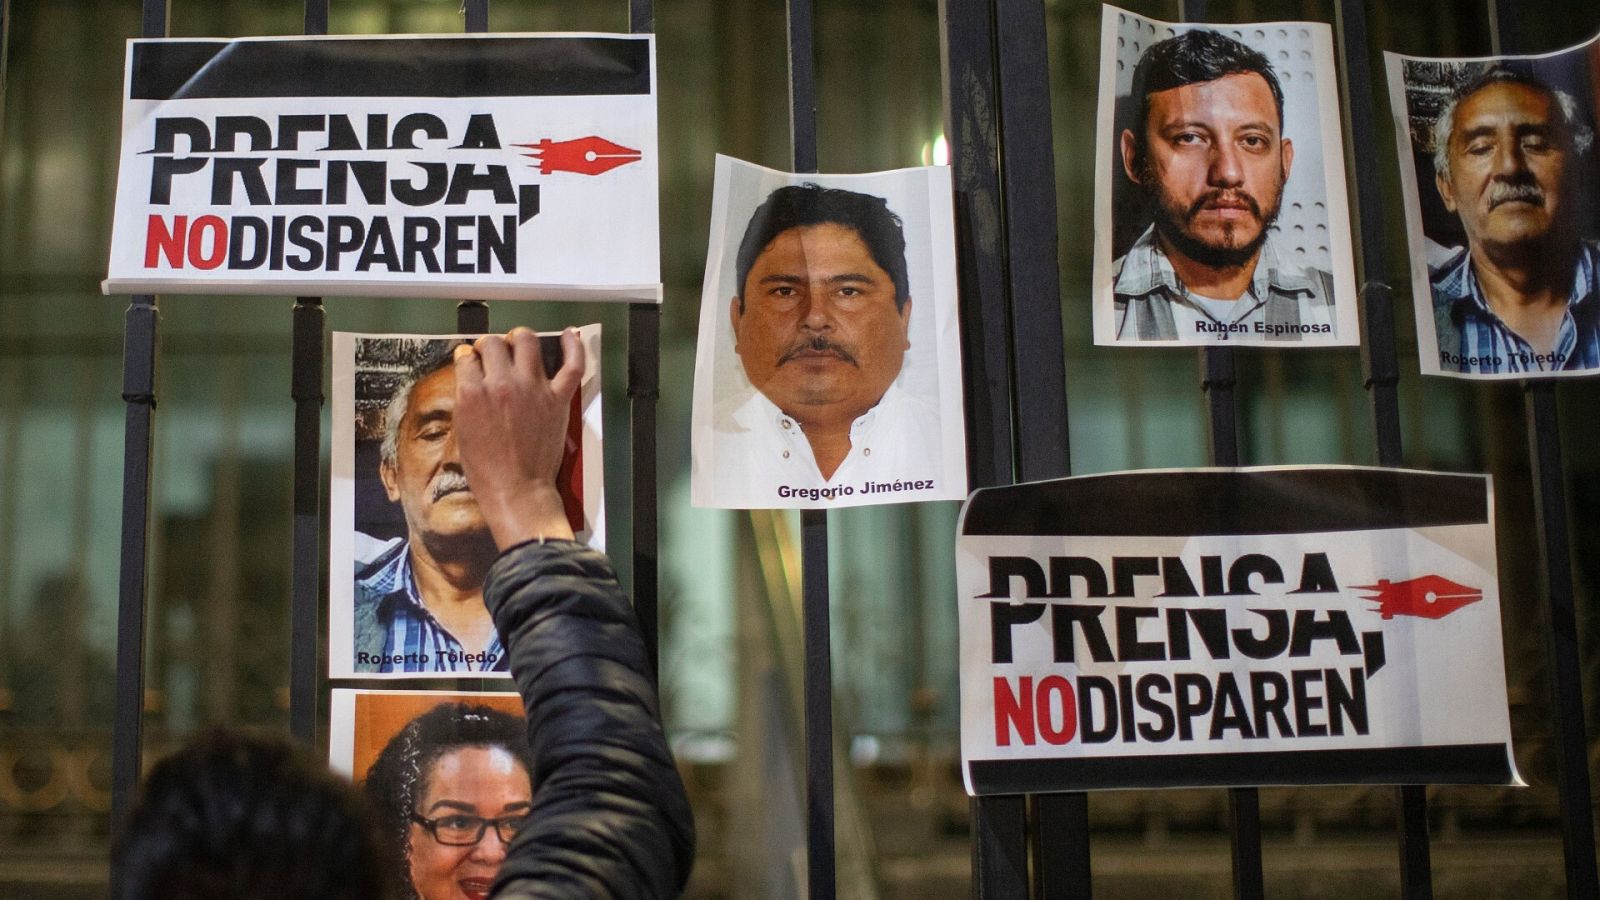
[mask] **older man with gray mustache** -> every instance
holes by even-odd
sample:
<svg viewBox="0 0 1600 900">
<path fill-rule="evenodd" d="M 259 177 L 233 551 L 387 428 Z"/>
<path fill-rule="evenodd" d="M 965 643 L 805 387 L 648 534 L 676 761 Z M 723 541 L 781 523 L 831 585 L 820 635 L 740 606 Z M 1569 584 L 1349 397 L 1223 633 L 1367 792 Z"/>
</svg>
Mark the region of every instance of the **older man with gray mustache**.
<svg viewBox="0 0 1600 900">
<path fill-rule="evenodd" d="M 418 364 L 387 406 L 379 472 L 387 497 L 401 507 L 408 534 L 357 568 L 354 615 L 355 664 L 358 672 L 395 673 L 459 673 L 506 670 L 507 657 L 482 600 L 484 577 L 497 555 L 495 543 L 461 466 L 453 423 L 456 399 L 456 379 L 449 347 Z"/>
<path fill-rule="evenodd" d="M 1531 373 L 1600 368 L 1600 246 L 1580 236 L 1573 209 L 1593 136 L 1574 98 L 1524 71 L 1494 65 L 1457 89 L 1434 123 L 1434 179 L 1445 208 L 1459 217 L 1467 244 L 1430 272 L 1441 370 L 1477 374 Z"/>
</svg>

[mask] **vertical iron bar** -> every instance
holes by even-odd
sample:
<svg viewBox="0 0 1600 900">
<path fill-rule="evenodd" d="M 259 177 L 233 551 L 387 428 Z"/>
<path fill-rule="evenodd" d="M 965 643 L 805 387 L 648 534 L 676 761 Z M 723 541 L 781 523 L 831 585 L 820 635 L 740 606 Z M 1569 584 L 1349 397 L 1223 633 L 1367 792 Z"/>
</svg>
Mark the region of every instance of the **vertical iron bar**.
<svg viewBox="0 0 1600 900">
<path fill-rule="evenodd" d="M 629 29 L 632 34 L 648 34 L 653 32 L 654 26 L 654 0 L 629 0 Z"/>
<path fill-rule="evenodd" d="M 1526 410 L 1543 583 L 1544 617 L 1551 663 L 1552 699 L 1567 895 L 1570 900 L 1595 900 L 1600 897 L 1600 885 L 1596 876 L 1596 851 L 1591 788 L 1588 776 L 1587 743 L 1567 517 L 1558 414 L 1554 382 L 1547 379 L 1528 382 L 1525 387 Z"/>
<path fill-rule="evenodd" d="M 464 0 L 463 5 L 464 19 L 465 17 L 464 31 L 468 33 L 484 33 L 489 31 L 489 0 Z"/>
<path fill-rule="evenodd" d="M 324 311 L 320 297 L 298 297 L 292 311 L 291 397 L 294 404 L 294 475 L 292 505 L 292 548 L 289 710 L 290 733 L 297 739 L 309 743 L 315 739 L 318 710 L 320 575 L 321 412 L 324 402 L 323 368 Z M 328 30 L 329 0 L 305 0 L 304 29 L 307 35 L 326 35 Z"/>
<path fill-rule="evenodd" d="M 797 172 L 813 173 L 818 171 L 817 130 L 817 109 L 815 89 L 815 61 L 814 16 L 812 0 L 787 0 L 787 23 L 789 47 L 789 96 L 793 170 Z"/>
<path fill-rule="evenodd" d="M 1235 351 L 1228 347 L 1207 347 L 1202 352 L 1202 388 L 1208 404 L 1212 466 L 1238 466 L 1239 462 L 1237 426 L 1236 373 Z M 1264 894 L 1259 816 L 1259 794 L 1255 788 L 1236 788 L 1229 791 L 1230 844 L 1232 853 L 1234 897 L 1238 900 L 1259 900 Z M 1180 19 L 1189 22 L 1200 22 L 1206 19 L 1206 0 L 1180 0 Z"/>
<path fill-rule="evenodd" d="M 306 0 L 304 10 L 304 34 L 314 36 L 328 35 L 329 26 L 329 0 Z"/>
<path fill-rule="evenodd" d="M 807 886 L 810 900 L 831 900 L 836 894 L 835 852 L 830 601 L 827 510 L 802 511 L 802 584 L 804 651 L 804 723 L 806 762 Z M 817 172 L 818 166 L 816 113 L 814 12 L 812 0 L 787 0 L 787 21 L 791 140 L 794 172 Z"/>
<path fill-rule="evenodd" d="M 632 303 L 629 308 L 628 351 L 628 391 L 631 407 L 632 509 L 633 572 L 632 597 L 648 657 L 652 680 L 659 679 L 658 544 L 658 513 L 656 453 L 656 406 L 659 390 L 660 305 L 655 303 Z"/>
<path fill-rule="evenodd" d="M 954 182 L 958 267 L 970 484 L 973 488 L 1013 483 L 1014 445 L 1009 400 L 1012 396 L 1009 312 L 1005 289 L 1004 238 L 1000 228 L 1001 206 L 993 25 L 989 0 L 940 0 L 944 119 Z"/>
<path fill-rule="evenodd" d="M 1030 850 L 1033 859 L 1035 879 L 1033 889 L 1033 900 L 1057 900 L 1063 898 L 1086 900 L 1092 896 L 1090 829 L 1087 792 L 1072 793 L 1031 795 L 1033 829 L 1030 833 Z"/>
<path fill-rule="evenodd" d="M 1264 900 L 1263 866 L 1260 834 L 1259 791 L 1254 788 L 1237 788 L 1229 790 L 1229 815 L 1233 889 L 1236 900 Z"/>
<path fill-rule="evenodd" d="M 154 383 L 158 314 L 154 295 L 134 295 L 125 317 L 123 397 L 126 403 L 121 555 L 117 641 L 116 710 L 114 724 L 113 772 L 113 821 L 121 822 L 132 803 L 141 773 L 142 732 L 144 696 L 144 644 L 153 414 L 156 400 Z"/>
<path fill-rule="evenodd" d="M 956 219 L 967 434 L 969 482 L 972 488 L 1013 483 L 1015 454 L 1011 418 L 1012 379 L 1010 316 L 1006 294 L 1005 246 L 1002 232 L 994 20 L 991 0 L 940 0 L 939 9 L 945 133 L 950 146 Z M 1029 890 L 1024 796 L 980 797 L 972 800 L 972 896 L 986 900 L 1025 900 Z"/>
<path fill-rule="evenodd" d="M 1061 309 L 1053 139 L 1045 12 L 1042 0 L 997 0 L 994 17 L 997 46 L 997 95 L 1000 114 L 1000 171 L 1002 175 L 1007 279 L 1010 296 L 1018 470 L 1018 480 L 1028 481 L 1065 476 L 1070 469 Z"/>
<path fill-rule="evenodd" d="M 159 314 L 154 295 L 134 295 L 126 312 L 122 395 L 126 404 L 121 549 L 117 635 L 116 704 L 113 739 L 112 820 L 120 823 L 133 803 L 140 777 L 144 692 L 144 651 L 153 416 L 156 403 L 155 375 Z M 148 39 L 166 36 L 168 0 L 144 0 L 140 34 Z"/>
<path fill-rule="evenodd" d="M 1379 466 L 1403 465 L 1392 288 L 1385 281 L 1387 270 L 1384 254 L 1383 205 L 1376 173 L 1370 166 L 1348 165 L 1355 178 L 1356 241 L 1359 258 L 1360 306 L 1363 315 L 1362 356 Z M 1336 0 L 1336 26 L 1342 58 L 1342 100 L 1350 149 L 1377 146 L 1376 123 L 1364 0 Z M 1407 785 L 1396 788 L 1397 842 L 1402 900 L 1431 900 L 1433 895 L 1426 790 L 1424 785 Z"/>
<path fill-rule="evenodd" d="M 476 300 L 467 300 L 457 303 L 457 314 L 456 331 L 460 334 L 486 334 L 489 330 L 489 311 L 486 303 Z M 488 31 L 489 0 L 463 0 L 462 9 L 464 16 L 464 32 L 469 33 L 483 33 Z"/>
<path fill-rule="evenodd" d="M 1061 477 L 1071 473 L 1057 251 L 1058 239 L 1053 144 L 1046 18 L 1042 0 L 997 0 L 994 5 L 1001 184 L 1003 189 L 1007 284 L 1009 288 L 1017 467 L 1019 482 Z M 1028 814 L 1033 823 L 1029 845 L 1034 870 L 1033 897 L 1037 900 L 1089 899 L 1092 895 L 1088 796 L 1085 792 L 1030 796 Z"/>
<path fill-rule="evenodd" d="M 830 611 L 827 510 L 810 509 L 802 511 L 802 583 L 804 650 L 804 721 L 806 760 L 806 793 L 808 897 L 812 900 L 830 900 L 836 896 L 834 802 Z"/>
<path fill-rule="evenodd" d="M 631 406 L 633 578 L 632 596 L 647 652 L 652 680 L 659 680 L 659 547 L 656 448 L 656 406 L 659 395 L 660 341 L 661 308 L 659 303 L 633 303 L 629 311 L 629 331 L 628 394 Z M 629 0 L 629 30 L 636 34 L 650 34 L 654 26 L 654 0 Z"/>
<path fill-rule="evenodd" d="M 1554 382 L 1547 379 L 1524 381 L 1525 404 L 1543 591 L 1542 609 L 1551 666 L 1552 707 L 1567 898 L 1571 900 L 1597 900 L 1600 896 L 1600 881 L 1597 877 L 1592 792 L 1588 774 L 1587 741 L 1567 518 L 1564 469 L 1561 456 L 1559 416 Z M 1487 0 L 1492 52 L 1497 55 L 1531 50 L 1521 29 L 1523 17 L 1532 11 L 1514 0 Z"/>
<path fill-rule="evenodd" d="M 318 705 L 320 593 L 320 569 L 321 413 L 324 401 L 323 378 L 324 310 L 319 297 L 299 297 L 293 307 L 291 393 L 294 404 L 294 477 L 292 507 L 292 549 L 293 557 L 291 615 L 290 732 L 297 739 L 309 743 L 315 739 Z"/>
</svg>

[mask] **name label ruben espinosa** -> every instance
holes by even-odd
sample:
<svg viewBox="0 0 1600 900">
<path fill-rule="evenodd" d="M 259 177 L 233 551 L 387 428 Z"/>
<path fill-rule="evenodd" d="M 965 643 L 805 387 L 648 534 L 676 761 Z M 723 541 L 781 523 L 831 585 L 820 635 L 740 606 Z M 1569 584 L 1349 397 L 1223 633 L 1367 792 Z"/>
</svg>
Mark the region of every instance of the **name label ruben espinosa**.
<svg viewBox="0 0 1600 900">
<path fill-rule="evenodd" d="M 254 39 L 238 41 L 132 41 L 129 46 L 121 160 L 107 291 L 440 295 L 482 299 L 660 299 L 653 45 L 649 36 L 496 36 L 487 37 Z"/>
<path fill-rule="evenodd" d="M 1497 597 L 1491 497 L 1487 477 L 1345 467 L 1117 473 L 976 491 L 963 510 L 956 552 L 961 651 L 962 753 L 967 789 L 974 795 L 1111 788 L 1344 783 L 1513 783 Z"/>
</svg>

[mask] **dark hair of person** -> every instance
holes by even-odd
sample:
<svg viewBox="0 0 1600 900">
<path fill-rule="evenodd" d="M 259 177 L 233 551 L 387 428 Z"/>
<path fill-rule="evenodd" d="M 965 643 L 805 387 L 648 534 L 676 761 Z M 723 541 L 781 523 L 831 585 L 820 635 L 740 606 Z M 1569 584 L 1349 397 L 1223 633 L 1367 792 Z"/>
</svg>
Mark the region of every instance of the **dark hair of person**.
<svg viewBox="0 0 1600 900">
<path fill-rule="evenodd" d="M 493 747 L 505 750 L 522 764 L 532 782 L 533 762 L 523 719 L 487 706 L 451 702 L 440 704 L 411 720 L 387 743 L 368 771 L 363 785 L 370 804 L 377 814 L 378 828 L 393 858 L 400 861 L 400 872 L 409 873 L 409 832 L 412 816 L 427 789 L 427 780 L 435 763 L 446 754 L 464 748 Z M 400 892 L 403 898 L 415 898 L 408 876 Z"/>
<path fill-rule="evenodd" d="M 744 309 L 745 282 L 757 259 L 776 237 L 793 228 L 829 224 L 835 224 L 853 229 L 863 242 L 874 262 L 889 275 L 895 288 L 896 309 L 901 311 L 910 297 L 902 219 L 889 209 L 884 199 L 866 194 L 806 183 L 774 190 L 753 213 L 747 226 L 736 257 L 736 273 L 741 313 Z"/>
<path fill-rule="evenodd" d="M 291 897 L 301 900 L 367 900 L 394 897 L 393 871 L 359 790 L 328 771 L 325 765 L 283 739 L 218 731 L 196 739 L 152 768 L 112 853 L 112 897 L 116 900 L 274 900 Z"/>
<path fill-rule="evenodd" d="M 1149 47 L 1137 63 L 1132 79 L 1131 95 L 1139 100 L 1138 114 L 1133 131 L 1140 156 L 1144 153 L 1145 129 L 1150 110 L 1150 96 L 1155 93 L 1197 83 L 1210 82 L 1229 75 L 1255 73 L 1264 79 L 1274 98 L 1281 134 L 1284 109 L 1284 98 L 1281 86 L 1266 56 L 1238 41 L 1211 29 L 1192 29 L 1163 40 Z"/>
</svg>

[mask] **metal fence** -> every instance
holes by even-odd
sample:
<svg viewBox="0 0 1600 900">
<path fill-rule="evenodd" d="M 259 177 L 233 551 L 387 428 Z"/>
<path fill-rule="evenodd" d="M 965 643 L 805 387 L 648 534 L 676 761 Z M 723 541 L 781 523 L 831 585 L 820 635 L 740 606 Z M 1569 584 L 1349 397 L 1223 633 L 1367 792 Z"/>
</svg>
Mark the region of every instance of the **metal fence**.
<svg viewBox="0 0 1600 900">
<path fill-rule="evenodd" d="M 955 173 L 972 484 L 979 487 L 1069 474 L 1068 383 L 1071 371 L 1063 347 L 1056 194 L 1037 186 L 1055 184 L 1058 131 L 1052 124 L 1048 7 L 1042 0 L 942 0 L 939 4 L 946 126 Z M 91 735 L 7 732 L 0 807 L 12 817 L 69 812 L 72 822 L 127 804 L 140 770 L 141 748 L 162 742 L 143 734 L 151 557 L 161 546 L 151 527 L 159 318 L 156 297 L 135 297 L 125 314 L 122 395 L 126 403 L 122 544 L 111 778 Z M 1560 443 L 1578 428 L 1559 413 L 1558 395 L 1595 390 L 1590 384 L 1531 381 L 1522 387 L 1535 517 L 1519 524 L 1536 529 L 1547 638 L 1567 896 L 1596 898 L 1593 817 L 1583 705 L 1579 625 Z M 293 342 L 286 392 L 294 402 L 292 561 L 289 610 L 253 609 L 251 615 L 288 617 L 290 638 L 288 724 L 297 737 L 314 738 L 323 683 L 319 675 L 322 353 L 326 317 L 319 298 L 297 298 L 291 311 Z M 1091 897 L 1090 806 L 1084 795 L 990 798 L 972 803 L 974 897 Z M 805 660 L 804 701 L 809 895 L 834 897 L 834 710 L 828 586 L 828 513 L 805 513 L 801 533 Z M 1382 465 L 1401 464 L 1406 361 L 1398 360 L 1394 304 L 1408 298 L 1392 289 L 1394 260 L 1384 253 L 1392 226 L 1380 175 L 1371 164 L 1352 167 L 1363 303 L 1363 365 L 1373 438 L 1372 458 Z M 633 593 L 654 644 L 658 558 L 655 400 L 659 392 L 660 308 L 646 303 L 629 310 L 629 396 L 632 402 Z M 1210 459 L 1221 466 L 1248 461 L 1239 404 L 1260 382 L 1248 350 L 1202 352 L 1196 380 L 1210 424 Z M 811 0 L 790 0 L 787 11 L 791 136 L 795 171 L 816 171 L 819 106 L 814 64 L 818 51 Z M 1334 9 L 1343 66 L 1347 150 L 1379 146 L 1365 4 L 1339 2 Z M 1421 785 L 1393 792 L 1402 897 L 1432 897 L 1427 798 Z M 1227 792 L 1236 897 L 1264 896 L 1260 797 L 1252 789 Z M 1530 26 L 1531 4 L 1489 0 L 1480 27 L 1508 51 L 1550 49 L 1519 33 Z M 142 28 L 146 37 L 166 34 L 168 3 L 144 0 Z M 466 302 L 457 308 L 458 331 L 489 330 L 488 308 Z M 305 33 L 327 33 L 328 0 L 306 0 Z M 654 11 L 650 0 L 630 0 L 627 19 L 633 31 L 651 31 Z M 200 576 L 226 584 L 228 567 L 241 559 L 221 547 Z M 466 30 L 489 28 L 488 0 L 466 0 Z M 16 527 L 0 508 L 3 552 L 16 553 Z M 1189 0 L 1171 15 L 1205 20 L 1205 3 Z M 71 824 L 87 847 L 104 832 Z M 12 16 L 0 5 L 0 34 Z M 240 484 L 237 469 L 219 483 Z M 87 364 L 89 381 L 104 374 Z"/>
</svg>

